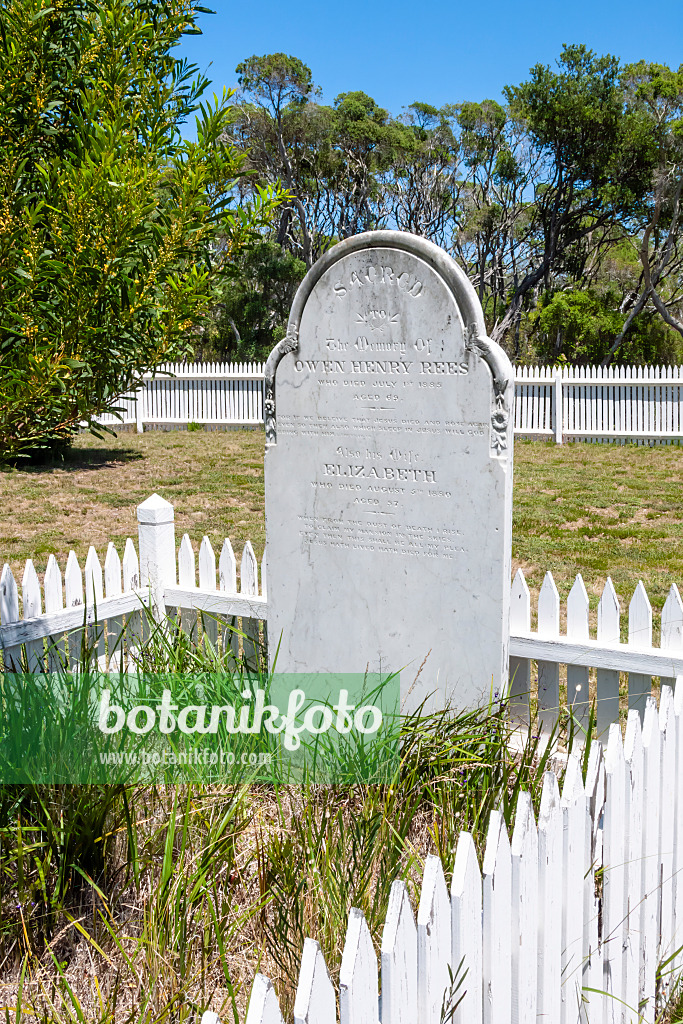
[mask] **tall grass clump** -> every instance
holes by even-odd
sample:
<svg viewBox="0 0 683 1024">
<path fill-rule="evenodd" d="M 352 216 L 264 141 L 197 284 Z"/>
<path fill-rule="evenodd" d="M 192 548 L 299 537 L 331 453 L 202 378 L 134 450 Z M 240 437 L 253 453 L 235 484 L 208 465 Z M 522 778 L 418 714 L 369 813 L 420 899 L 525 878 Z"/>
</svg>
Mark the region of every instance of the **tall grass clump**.
<svg viewBox="0 0 683 1024">
<path fill-rule="evenodd" d="M 0 970 L 10 987 L 5 1001 L 18 1021 L 24 1013 L 50 1024 L 123 1021 L 130 1024 L 187 1020 L 209 1007 L 236 1024 L 245 1011 L 250 983 L 259 968 L 273 979 L 284 1012 L 292 1008 L 304 938 L 317 938 L 335 982 L 338 976 L 349 910 L 358 906 L 365 914 L 378 949 L 393 880 L 404 878 L 417 905 L 424 860 L 431 852 L 441 856 L 447 874 L 452 867 L 459 830 L 469 829 L 482 852 L 490 809 L 500 808 L 511 827 L 519 790 L 530 790 L 538 808 L 543 775 L 555 744 L 544 744 L 530 728 L 523 742 L 512 743 L 514 728 L 504 701 L 464 712 L 416 713 L 402 718 L 398 762 L 394 777 L 380 785 L 252 785 L 247 774 L 230 785 L 183 784 L 53 785 L 0 785 Z M 235 642 L 217 643 L 209 618 L 190 631 L 173 618 L 159 625 L 146 612 L 135 626 L 135 654 L 138 670 L 220 674 L 235 692 L 264 660 L 251 636 L 236 634 Z M 81 673 L 92 666 L 97 650 L 97 635 L 81 647 Z M 572 743 L 572 724 L 568 719 L 558 726 L 557 743 Z"/>
</svg>

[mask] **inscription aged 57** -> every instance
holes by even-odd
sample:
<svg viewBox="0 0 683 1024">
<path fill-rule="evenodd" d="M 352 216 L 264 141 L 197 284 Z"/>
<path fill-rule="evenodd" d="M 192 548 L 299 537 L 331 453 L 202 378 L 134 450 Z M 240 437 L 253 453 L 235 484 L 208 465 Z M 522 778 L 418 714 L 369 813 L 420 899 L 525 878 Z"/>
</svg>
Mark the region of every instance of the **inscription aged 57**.
<svg viewBox="0 0 683 1024">
<path fill-rule="evenodd" d="M 507 416 L 512 385 L 511 367 L 503 353 L 486 338 L 481 307 L 468 281 L 448 256 L 427 241 L 396 232 L 379 232 L 335 244 L 310 271 L 296 295 L 286 339 L 272 353 L 266 369 L 267 450 L 266 455 L 266 554 L 271 657 L 278 649 L 278 672 L 400 672 L 405 708 L 471 705 L 489 695 L 492 678 L 499 689 L 505 681 L 511 526 L 511 432 Z"/>
</svg>

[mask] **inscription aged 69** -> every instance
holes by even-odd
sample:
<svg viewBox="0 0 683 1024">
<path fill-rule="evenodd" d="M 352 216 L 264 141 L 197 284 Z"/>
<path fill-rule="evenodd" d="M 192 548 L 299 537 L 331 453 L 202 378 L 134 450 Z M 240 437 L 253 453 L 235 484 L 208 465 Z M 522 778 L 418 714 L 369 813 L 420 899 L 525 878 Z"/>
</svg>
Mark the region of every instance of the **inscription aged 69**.
<svg viewBox="0 0 683 1024">
<path fill-rule="evenodd" d="M 470 706 L 506 684 L 511 516 L 511 366 L 500 349 L 486 337 L 481 308 L 467 279 L 448 256 L 428 241 L 396 232 L 378 232 L 349 239 L 330 250 L 310 271 L 296 295 L 287 337 L 273 350 L 266 369 L 266 518 L 270 648 L 282 672 L 401 672 L 407 710 L 428 699 L 432 707 Z"/>
</svg>

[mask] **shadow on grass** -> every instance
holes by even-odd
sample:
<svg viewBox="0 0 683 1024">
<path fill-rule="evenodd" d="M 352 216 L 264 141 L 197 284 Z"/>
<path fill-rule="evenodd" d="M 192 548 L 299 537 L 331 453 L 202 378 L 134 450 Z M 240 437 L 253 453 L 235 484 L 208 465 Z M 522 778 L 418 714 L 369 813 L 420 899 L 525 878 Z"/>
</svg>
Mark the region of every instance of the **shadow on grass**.
<svg viewBox="0 0 683 1024">
<path fill-rule="evenodd" d="M 11 465 L 1 465 L 0 470 L 16 470 L 34 474 L 49 473 L 55 470 L 72 471 L 98 470 L 107 465 L 132 463 L 144 459 L 144 453 L 133 448 L 71 448 L 54 449 L 35 452 L 25 458 L 16 459 Z"/>
</svg>

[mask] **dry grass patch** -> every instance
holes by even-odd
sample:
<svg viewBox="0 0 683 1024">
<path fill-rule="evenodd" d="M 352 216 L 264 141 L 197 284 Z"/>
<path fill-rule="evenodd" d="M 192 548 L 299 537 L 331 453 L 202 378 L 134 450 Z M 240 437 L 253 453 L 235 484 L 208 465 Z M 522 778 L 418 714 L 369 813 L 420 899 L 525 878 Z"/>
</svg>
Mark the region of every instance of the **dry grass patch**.
<svg viewBox="0 0 683 1024">
<path fill-rule="evenodd" d="M 5 511 L 0 520 L 0 561 L 8 561 L 20 580 L 26 558 L 32 557 L 40 574 L 44 571 L 49 553 L 54 553 L 63 569 L 69 550 L 73 549 L 83 564 L 89 546 L 94 544 L 102 560 L 108 542 L 113 540 L 121 554 L 127 537 L 137 535 L 136 506 L 155 491 L 174 504 L 178 539 L 186 531 L 196 545 L 206 533 L 218 553 L 225 536 L 230 538 L 239 559 L 244 543 L 250 538 L 259 558 L 264 545 L 263 431 L 209 432 L 168 432 L 126 433 L 101 441 L 86 434 L 80 435 L 63 463 L 0 471 L 0 495 Z"/>
<path fill-rule="evenodd" d="M 0 493 L 5 511 L 0 520 L 0 562 L 8 561 L 19 580 L 27 557 L 32 557 L 41 575 L 52 552 L 63 567 L 72 547 L 82 563 L 92 543 L 102 558 L 111 539 L 122 553 L 126 537 L 136 535 L 136 506 L 155 490 L 174 504 L 178 539 L 187 531 L 196 547 L 206 533 L 217 551 L 228 535 L 239 557 L 244 542 L 250 538 L 259 558 L 264 545 L 263 431 L 123 433 L 103 441 L 81 434 L 64 463 L 0 472 Z M 638 580 L 642 579 L 652 602 L 656 623 L 672 581 L 683 586 L 683 519 L 680 514 L 683 483 L 683 449 L 674 446 L 646 447 L 517 441 L 515 449 L 513 568 L 522 567 L 535 599 L 547 570 L 552 571 L 563 601 L 580 571 L 590 597 L 592 619 L 607 576 L 611 575 L 625 611 Z"/>
</svg>

